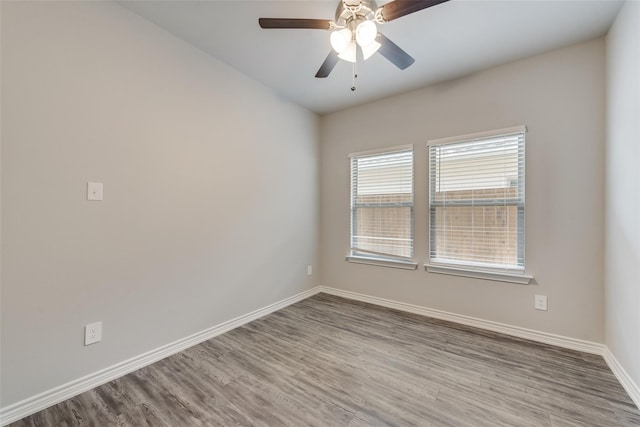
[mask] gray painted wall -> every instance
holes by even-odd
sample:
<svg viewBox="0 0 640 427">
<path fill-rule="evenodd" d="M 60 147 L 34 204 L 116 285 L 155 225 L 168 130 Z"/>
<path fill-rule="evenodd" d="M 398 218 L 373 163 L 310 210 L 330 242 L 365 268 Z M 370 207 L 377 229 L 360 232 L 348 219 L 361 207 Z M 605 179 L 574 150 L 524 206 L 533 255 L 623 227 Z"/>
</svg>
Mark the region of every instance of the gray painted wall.
<svg viewBox="0 0 640 427">
<path fill-rule="evenodd" d="M 597 342 L 604 342 L 603 296 L 605 88 L 605 41 L 598 39 L 490 69 L 473 75 L 325 116 L 321 123 L 321 251 L 321 284 L 341 289 L 550 333 Z M 526 270 L 535 277 L 535 284 L 527 286 L 426 273 L 421 266 L 416 272 L 345 262 L 349 246 L 349 153 L 397 145 L 415 144 L 415 259 L 422 264 L 427 260 L 427 140 L 509 127 L 526 124 Z M 534 310 L 534 294 L 548 295 L 548 312 Z"/>
<path fill-rule="evenodd" d="M 605 282 L 606 298 L 606 345 L 636 384 L 640 384 L 640 184 L 640 2 L 627 2 L 621 10 L 607 37 L 607 91 L 608 97 L 607 114 L 606 193 L 607 197 L 606 222 Z"/>
<path fill-rule="evenodd" d="M 317 147 L 318 123 L 315 115 L 280 98 L 271 91 L 112 2 L 2 2 L 2 319 L 1 403 L 3 407 L 313 287 L 315 276 L 306 277 L 306 264 L 314 264 L 317 244 Z M 103 321 L 103 342 L 83 347 L 83 326 L 94 321 Z M 104 202 L 86 202 L 86 181 L 104 182 Z"/>
</svg>

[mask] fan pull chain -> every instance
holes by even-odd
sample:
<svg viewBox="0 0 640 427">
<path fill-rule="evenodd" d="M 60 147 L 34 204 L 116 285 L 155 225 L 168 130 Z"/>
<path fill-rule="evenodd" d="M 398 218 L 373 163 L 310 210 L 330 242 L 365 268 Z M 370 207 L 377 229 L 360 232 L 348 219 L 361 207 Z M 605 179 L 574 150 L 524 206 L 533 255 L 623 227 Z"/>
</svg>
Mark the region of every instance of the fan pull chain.
<svg viewBox="0 0 640 427">
<path fill-rule="evenodd" d="M 354 61 L 353 64 L 353 72 L 352 85 L 351 90 L 354 91 L 356 90 L 355 80 L 357 77 L 357 61 Z"/>
</svg>

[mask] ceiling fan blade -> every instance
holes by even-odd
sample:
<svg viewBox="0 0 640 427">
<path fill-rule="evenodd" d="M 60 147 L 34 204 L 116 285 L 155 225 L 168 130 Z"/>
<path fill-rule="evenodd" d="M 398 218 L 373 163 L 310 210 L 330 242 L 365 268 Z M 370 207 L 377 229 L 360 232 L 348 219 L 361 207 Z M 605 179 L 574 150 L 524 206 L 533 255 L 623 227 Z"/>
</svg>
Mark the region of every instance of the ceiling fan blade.
<svg viewBox="0 0 640 427">
<path fill-rule="evenodd" d="M 404 70 L 415 62 L 415 59 L 408 54 L 402 49 L 381 33 L 377 34 L 376 41 L 381 44 L 378 52 L 400 69 Z"/>
<path fill-rule="evenodd" d="M 384 21 L 388 22 L 401 17 L 418 11 L 427 8 L 434 6 L 449 0 L 394 0 L 385 4 L 380 8 Z"/>
<path fill-rule="evenodd" d="M 332 22 L 331 20 L 316 19 L 271 18 L 259 18 L 259 24 L 261 28 L 266 29 L 320 29 L 329 30 Z"/>
<path fill-rule="evenodd" d="M 326 78 L 331 72 L 339 60 L 338 54 L 332 49 L 322 64 L 315 76 L 317 78 Z"/>
</svg>

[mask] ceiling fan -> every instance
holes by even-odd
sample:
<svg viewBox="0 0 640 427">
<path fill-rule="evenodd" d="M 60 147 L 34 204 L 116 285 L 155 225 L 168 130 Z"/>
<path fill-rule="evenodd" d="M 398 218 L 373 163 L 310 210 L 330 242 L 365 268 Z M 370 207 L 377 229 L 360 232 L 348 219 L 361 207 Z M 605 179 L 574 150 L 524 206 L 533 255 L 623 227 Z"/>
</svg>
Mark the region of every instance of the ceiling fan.
<svg viewBox="0 0 640 427">
<path fill-rule="evenodd" d="M 358 45 L 365 60 L 375 53 L 378 52 L 403 71 L 415 61 L 411 56 L 377 30 L 377 24 L 383 24 L 404 16 L 442 3 L 449 0 L 392 0 L 379 8 L 374 0 L 340 0 L 336 10 L 335 21 L 320 19 L 270 18 L 259 18 L 259 26 L 264 29 L 319 29 L 331 31 L 330 41 L 332 49 L 314 77 L 319 78 L 326 78 L 332 71 L 340 58 L 355 64 Z"/>
</svg>

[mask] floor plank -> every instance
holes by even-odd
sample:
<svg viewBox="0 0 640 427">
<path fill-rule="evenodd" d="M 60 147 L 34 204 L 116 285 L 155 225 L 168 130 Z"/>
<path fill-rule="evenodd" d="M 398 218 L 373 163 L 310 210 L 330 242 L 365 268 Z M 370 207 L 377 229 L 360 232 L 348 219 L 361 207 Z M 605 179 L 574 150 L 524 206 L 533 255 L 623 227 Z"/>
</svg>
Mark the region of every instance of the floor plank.
<svg viewBox="0 0 640 427">
<path fill-rule="evenodd" d="M 14 423 L 10 427 L 91 425 L 100 426 L 344 426 L 353 427 L 390 425 L 449 426 L 549 426 L 640 426 L 640 413 L 618 382 L 602 358 L 460 325 L 323 294 L 319 294 Z"/>
</svg>

